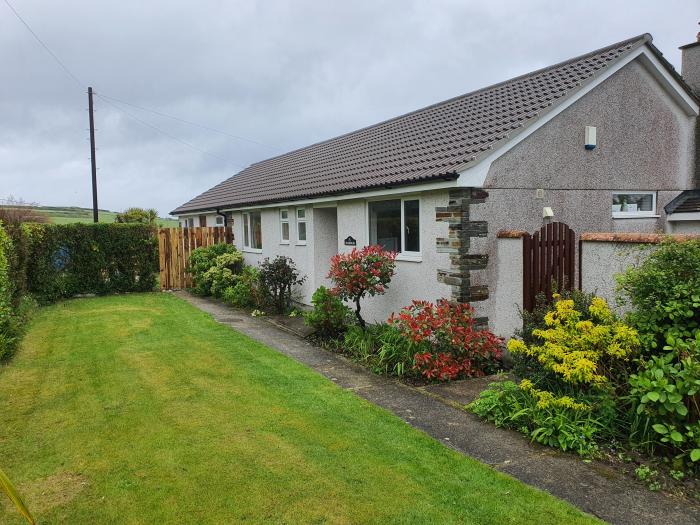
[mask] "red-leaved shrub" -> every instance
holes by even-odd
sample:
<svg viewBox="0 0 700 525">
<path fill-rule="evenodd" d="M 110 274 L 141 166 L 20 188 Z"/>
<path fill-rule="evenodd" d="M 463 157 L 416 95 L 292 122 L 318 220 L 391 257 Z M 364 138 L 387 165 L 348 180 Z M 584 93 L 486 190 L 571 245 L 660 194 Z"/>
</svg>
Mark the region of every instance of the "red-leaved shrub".
<svg viewBox="0 0 700 525">
<path fill-rule="evenodd" d="M 398 315 L 393 314 L 387 322 L 400 330 L 402 334 L 418 347 L 425 349 L 415 354 L 415 367 L 426 378 L 444 381 L 464 377 L 478 377 L 493 371 L 497 368 L 502 355 L 503 340 L 487 330 L 475 330 L 474 310 L 469 304 L 451 302 L 446 299 L 441 299 L 435 304 L 425 301 L 414 300 L 411 305 L 402 309 Z"/>
<path fill-rule="evenodd" d="M 381 246 L 368 246 L 358 250 L 354 247 L 350 253 L 337 254 L 330 259 L 331 266 L 328 276 L 335 284 L 332 292 L 343 300 L 351 301 L 356 305 L 355 313 L 359 324 L 363 329 L 366 324 L 360 314 L 360 300 L 367 295 L 371 296 L 380 295 L 385 292 L 394 273 L 396 252 L 385 251 Z"/>
</svg>

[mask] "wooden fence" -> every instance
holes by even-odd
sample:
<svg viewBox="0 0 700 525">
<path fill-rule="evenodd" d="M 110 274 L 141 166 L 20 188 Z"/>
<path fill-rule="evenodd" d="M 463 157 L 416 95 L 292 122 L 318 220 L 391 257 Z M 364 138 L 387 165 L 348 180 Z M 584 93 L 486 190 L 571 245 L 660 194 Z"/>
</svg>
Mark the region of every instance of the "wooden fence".
<svg viewBox="0 0 700 525">
<path fill-rule="evenodd" d="M 187 288 L 192 286 L 192 278 L 186 271 L 187 262 L 192 251 L 196 248 L 209 246 L 219 243 L 232 243 L 234 239 L 232 227 L 194 227 L 190 228 L 162 228 L 158 230 L 160 275 L 160 290 L 167 290 Z"/>
</svg>

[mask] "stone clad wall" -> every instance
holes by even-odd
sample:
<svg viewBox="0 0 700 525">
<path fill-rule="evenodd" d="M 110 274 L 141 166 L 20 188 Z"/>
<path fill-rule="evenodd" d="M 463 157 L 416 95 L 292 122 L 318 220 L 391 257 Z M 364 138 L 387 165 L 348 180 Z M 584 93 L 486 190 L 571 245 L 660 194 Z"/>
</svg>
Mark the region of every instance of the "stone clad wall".
<svg viewBox="0 0 700 525">
<path fill-rule="evenodd" d="M 487 285 L 471 286 L 471 272 L 486 269 L 488 262 L 488 255 L 470 253 L 471 239 L 477 237 L 486 237 L 488 232 L 488 224 L 484 221 L 470 221 L 470 211 L 472 206 L 483 204 L 488 196 L 487 192 L 474 188 L 450 189 L 448 206 L 436 208 L 436 221 L 448 223 L 448 238 L 436 238 L 436 249 L 438 253 L 447 253 L 450 257 L 450 267 L 438 269 L 437 274 L 438 282 L 451 286 L 451 299 L 458 302 L 471 303 L 486 300 L 489 296 L 489 290 Z M 480 324 L 487 324 L 488 318 L 479 318 Z"/>
</svg>

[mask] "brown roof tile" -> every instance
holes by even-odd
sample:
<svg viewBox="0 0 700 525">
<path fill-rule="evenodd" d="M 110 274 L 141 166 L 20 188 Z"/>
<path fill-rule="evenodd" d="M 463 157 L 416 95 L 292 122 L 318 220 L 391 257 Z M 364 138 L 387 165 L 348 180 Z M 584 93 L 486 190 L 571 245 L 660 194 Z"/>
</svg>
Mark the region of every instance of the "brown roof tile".
<svg viewBox="0 0 700 525">
<path fill-rule="evenodd" d="M 483 154 L 514 134 L 591 81 L 606 68 L 640 46 L 651 41 L 651 35 L 645 34 L 525 75 L 403 115 L 378 124 L 256 163 L 177 208 L 172 214 L 187 212 L 275 202 L 368 190 L 373 188 L 420 183 L 432 180 L 455 177 Z"/>
</svg>

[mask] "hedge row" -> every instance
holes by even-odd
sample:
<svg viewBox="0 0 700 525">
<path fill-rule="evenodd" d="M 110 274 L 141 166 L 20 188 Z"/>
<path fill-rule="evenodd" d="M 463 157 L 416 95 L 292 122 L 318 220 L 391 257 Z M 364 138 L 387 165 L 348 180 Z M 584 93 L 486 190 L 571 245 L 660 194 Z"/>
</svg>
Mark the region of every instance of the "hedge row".
<svg viewBox="0 0 700 525">
<path fill-rule="evenodd" d="M 26 224 L 8 228 L 14 244 L 14 257 L 10 264 L 12 271 L 16 298 L 29 293 L 42 304 L 81 294 L 103 294 L 145 291 L 150 291 L 155 287 L 158 268 L 158 249 L 155 231 L 151 226 L 139 224 Z"/>
</svg>

